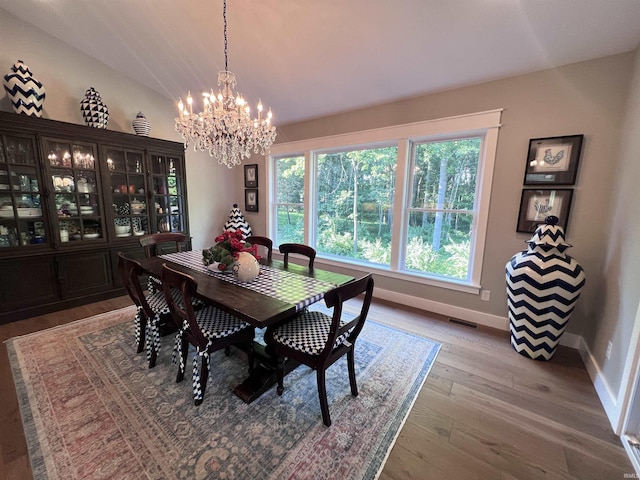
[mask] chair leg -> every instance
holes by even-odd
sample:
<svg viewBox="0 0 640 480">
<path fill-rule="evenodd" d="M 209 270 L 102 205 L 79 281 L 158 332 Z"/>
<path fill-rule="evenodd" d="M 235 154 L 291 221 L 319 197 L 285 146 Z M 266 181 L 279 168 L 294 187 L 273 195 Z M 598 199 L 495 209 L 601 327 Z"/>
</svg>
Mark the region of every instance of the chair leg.
<svg viewBox="0 0 640 480">
<path fill-rule="evenodd" d="M 325 369 L 321 367 L 317 369 L 317 377 L 318 391 L 321 410 L 324 424 L 328 427 L 331 425 L 331 422 L 327 399 L 325 377 Z"/>
<path fill-rule="evenodd" d="M 357 387 L 355 370 L 354 351 L 353 346 L 347 353 L 347 359 L 351 392 L 354 397 L 358 396 L 358 391 Z"/>
<path fill-rule="evenodd" d="M 276 361 L 277 387 L 277 393 L 280 397 L 283 393 L 284 389 L 283 383 L 286 357 L 282 356 L 278 356 Z"/>
</svg>

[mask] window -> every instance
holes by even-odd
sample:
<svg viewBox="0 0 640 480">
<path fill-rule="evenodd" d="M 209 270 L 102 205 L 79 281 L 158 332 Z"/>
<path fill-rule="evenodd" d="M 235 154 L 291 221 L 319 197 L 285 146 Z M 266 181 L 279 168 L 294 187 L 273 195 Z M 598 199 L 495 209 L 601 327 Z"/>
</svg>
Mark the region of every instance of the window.
<svg viewBox="0 0 640 480">
<path fill-rule="evenodd" d="M 316 220 L 317 230 L 315 247 L 319 254 L 324 254 L 388 265 L 390 260 L 392 230 L 391 226 L 395 171 L 397 160 L 397 146 L 377 148 L 352 150 L 317 154 L 316 159 L 317 199 Z"/>
<path fill-rule="evenodd" d="M 471 236 L 475 218 L 475 208 L 477 171 L 480 159 L 482 137 L 415 143 L 412 148 L 411 193 L 409 205 L 407 211 L 408 215 L 404 269 L 463 280 L 467 280 L 469 276 L 471 249 Z"/>
<path fill-rule="evenodd" d="M 277 244 L 287 241 L 304 242 L 316 248 L 319 261 L 347 263 L 353 268 L 474 293 L 478 293 L 498 130 L 501 110 L 481 113 L 283 144 L 273 145 L 270 166 L 272 173 L 269 229 Z"/>
<path fill-rule="evenodd" d="M 274 203 L 275 235 L 271 235 L 275 240 L 275 246 L 284 243 L 304 243 L 304 186 L 305 160 L 304 156 L 275 158 L 275 199 Z"/>
</svg>

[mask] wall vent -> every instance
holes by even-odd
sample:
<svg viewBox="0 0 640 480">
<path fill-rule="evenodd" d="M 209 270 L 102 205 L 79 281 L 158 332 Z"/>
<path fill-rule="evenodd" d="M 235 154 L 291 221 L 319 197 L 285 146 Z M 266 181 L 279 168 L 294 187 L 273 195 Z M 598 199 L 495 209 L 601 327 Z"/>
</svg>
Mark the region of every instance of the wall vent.
<svg viewBox="0 0 640 480">
<path fill-rule="evenodd" d="M 449 322 L 463 326 L 476 329 L 479 327 L 476 323 L 464 320 L 449 317 L 448 320 Z"/>
</svg>

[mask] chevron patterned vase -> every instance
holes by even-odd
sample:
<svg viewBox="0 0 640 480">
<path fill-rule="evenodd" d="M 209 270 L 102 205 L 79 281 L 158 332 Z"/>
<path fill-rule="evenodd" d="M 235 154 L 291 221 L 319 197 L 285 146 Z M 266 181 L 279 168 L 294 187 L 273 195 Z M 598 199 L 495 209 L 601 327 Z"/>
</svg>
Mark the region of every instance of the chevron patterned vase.
<svg viewBox="0 0 640 480">
<path fill-rule="evenodd" d="M 33 78 L 32 74 L 27 65 L 19 59 L 13 66 L 10 73 L 4 76 L 4 87 L 11 102 L 14 112 L 20 114 L 24 114 L 41 118 L 42 108 L 46 93 L 45 89 L 41 82 Z"/>
<path fill-rule="evenodd" d="M 558 218 L 554 216 L 548 216 L 545 225 L 540 225 L 528 243 L 528 249 L 514 255 L 506 265 L 506 280 L 511 338 L 511 344 L 517 352 L 532 359 L 547 360 L 552 358 L 586 281 L 584 271 L 577 261 L 564 252 L 572 245 L 566 244 L 563 228 L 556 225 Z"/>
<path fill-rule="evenodd" d="M 107 127 L 109 116 L 109 111 L 107 106 L 103 102 L 99 93 L 92 87 L 86 90 L 84 98 L 80 103 L 81 107 L 81 112 L 86 124 L 91 127 L 106 129 Z"/>
<path fill-rule="evenodd" d="M 233 208 L 230 212 L 229 217 L 223 228 L 224 231 L 228 231 L 233 232 L 237 230 L 241 230 L 245 237 L 249 236 L 253 233 L 250 224 L 247 222 L 237 204 L 233 204 Z"/>
</svg>

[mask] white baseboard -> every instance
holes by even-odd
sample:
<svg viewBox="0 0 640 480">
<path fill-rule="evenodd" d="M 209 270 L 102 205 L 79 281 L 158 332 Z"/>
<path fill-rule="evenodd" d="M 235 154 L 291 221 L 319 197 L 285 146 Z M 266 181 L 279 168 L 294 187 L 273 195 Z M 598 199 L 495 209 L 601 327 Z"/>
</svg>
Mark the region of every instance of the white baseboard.
<svg viewBox="0 0 640 480">
<path fill-rule="evenodd" d="M 374 291 L 374 297 L 415 308 L 466 321 L 489 327 L 507 331 L 509 330 L 509 325 L 508 318 L 476 311 L 409 295 L 382 289 L 376 287 Z"/>
<path fill-rule="evenodd" d="M 617 402 L 616 396 L 609 386 L 588 346 L 581 336 L 578 349 L 584 364 L 591 379 L 597 394 L 608 418 L 615 434 L 620 436 L 622 432 L 621 412 Z"/>
</svg>

